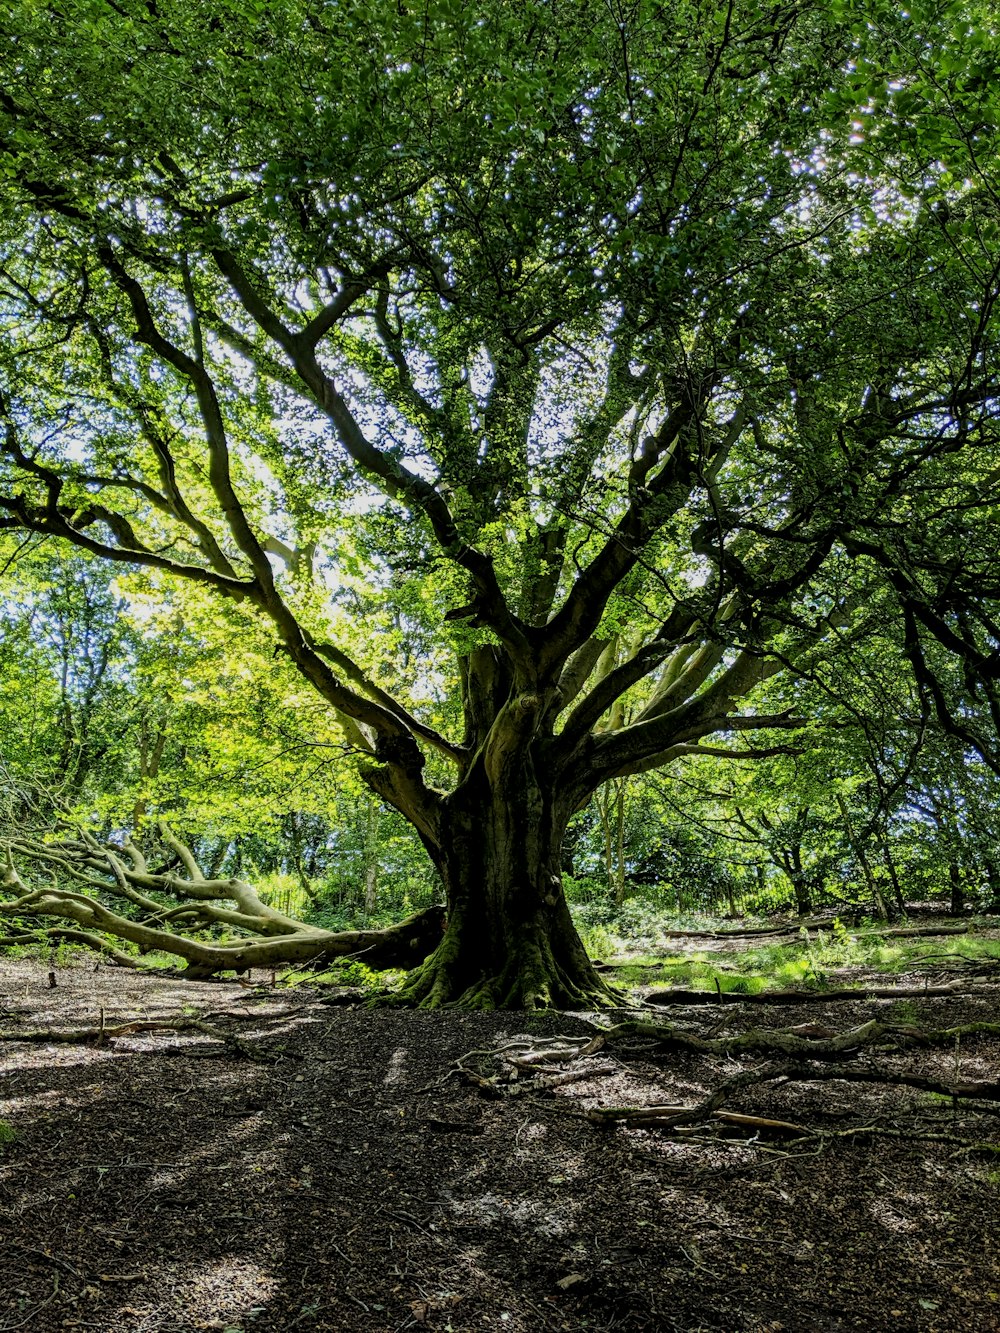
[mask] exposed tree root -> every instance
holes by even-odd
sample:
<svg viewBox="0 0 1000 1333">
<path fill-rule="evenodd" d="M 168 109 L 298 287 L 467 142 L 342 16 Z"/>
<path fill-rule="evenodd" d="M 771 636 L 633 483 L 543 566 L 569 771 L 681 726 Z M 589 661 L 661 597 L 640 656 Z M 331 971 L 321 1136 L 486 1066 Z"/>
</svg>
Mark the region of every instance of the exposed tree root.
<svg viewBox="0 0 1000 1333">
<path fill-rule="evenodd" d="M 1000 1152 L 1000 1145 L 916 1127 L 909 1130 L 864 1124 L 834 1132 L 794 1121 L 728 1109 L 725 1104 L 740 1092 L 769 1083 L 813 1083 L 837 1080 L 861 1084 L 911 1088 L 951 1099 L 968 1113 L 1000 1115 L 1000 1081 L 953 1078 L 848 1062 L 858 1053 L 903 1044 L 940 1045 L 979 1035 L 1000 1037 L 1000 1024 L 974 1023 L 930 1031 L 872 1021 L 845 1032 L 809 1037 L 797 1031 L 747 1032 L 724 1038 L 705 1037 L 667 1025 L 639 1021 L 625 1023 L 596 1032 L 592 1038 L 553 1037 L 519 1040 L 492 1051 L 472 1051 L 455 1063 L 450 1073 L 461 1075 L 491 1097 L 553 1092 L 568 1085 L 616 1072 L 615 1068 L 590 1063 L 612 1041 L 626 1037 L 653 1038 L 657 1045 L 686 1048 L 713 1055 L 730 1055 L 735 1051 L 800 1057 L 736 1072 L 694 1105 L 654 1104 L 582 1108 L 576 1112 L 597 1125 L 656 1129 L 688 1142 L 713 1134 L 765 1137 L 822 1144 L 833 1137 L 888 1135 L 953 1143 L 964 1152 Z"/>
<path fill-rule="evenodd" d="M 638 1019 L 597 1030 L 586 1052 L 598 1051 L 610 1042 L 632 1037 L 648 1039 L 665 1048 L 688 1049 L 715 1055 L 746 1053 L 769 1055 L 803 1055 L 810 1059 L 840 1059 L 864 1049 L 886 1045 L 892 1049 L 908 1044 L 923 1045 L 945 1045 L 965 1036 L 984 1035 L 1000 1037 L 1000 1023 L 977 1022 L 939 1030 L 923 1030 L 911 1025 L 886 1023 L 872 1020 L 831 1037 L 812 1037 L 800 1035 L 792 1030 L 753 1030 L 716 1038 L 706 1037 L 674 1025 Z"/>
<path fill-rule="evenodd" d="M 586 1113 L 589 1118 L 598 1122 L 611 1121 L 635 1126 L 654 1123 L 666 1127 L 698 1124 L 710 1119 L 731 1123 L 751 1123 L 754 1117 L 740 1116 L 719 1110 L 735 1092 L 770 1082 L 814 1082 L 834 1080 L 907 1087 L 950 1097 L 957 1101 L 971 1099 L 1000 1101 L 1000 1081 L 948 1081 L 924 1075 L 872 1068 L 852 1069 L 794 1064 L 778 1064 L 740 1073 L 718 1085 L 704 1100 L 691 1107 L 657 1105 L 613 1108 L 593 1108 Z M 775 1121 L 761 1121 L 772 1129 L 779 1127 L 805 1134 L 817 1132 Z"/>
<path fill-rule="evenodd" d="M 466 1009 L 535 1011 L 540 1010 L 591 1011 L 624 1007 L 627 1002 L 626 994 L 605 981 L 585 958 L 574 974 L 557 960 L 547 940 L 534 940 L 511 954 L 502 970 L 494 975 L 481 974 L 470 978 L 468 974 L 470 949 L 461 949 L 455 937 L 447 935 L 432 955 L 414 970 L 389 1003 L 427 1008 L 449 1007 Z"/>
<path fill-rule="evenodd" d="M 819 1141 L 821 1147 L 826 1141 L 848 1138 L 885 1138 L 915 1142 L 937 1142 L 952 1145 L 956 1148 L 955 1157 L 973 1154 L 1000 1155 L 1000 1143 L 987 1140 L 975 1140 L 941 1131 L 878 1125 L 859 1125 L 840 1130 L 812 1130 L 806 1140 Z"/>
</svg>

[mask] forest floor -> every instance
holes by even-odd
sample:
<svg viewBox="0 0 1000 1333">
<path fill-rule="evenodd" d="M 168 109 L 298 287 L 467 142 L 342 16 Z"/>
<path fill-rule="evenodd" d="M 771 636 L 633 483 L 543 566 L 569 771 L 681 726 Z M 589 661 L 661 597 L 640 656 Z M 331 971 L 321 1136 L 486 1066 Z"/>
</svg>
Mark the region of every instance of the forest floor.
<svg viewBox="0 0 1000 1333">
<path fill-rule="evenodd" d="M 846 1081 L 776 1082 L 740 1089 L 727 1108 L 802 1126 L 802 1136 L 712 1121 L 691 1128 L 601 1126 L 583 1115 L 594 1106 L 693 1105 L 726 1078 L 767 1063 L 766 1056 L 661 1050 L 647 1041 L 616 1042 L 595 1054 L 558 1060 L 550 1038 L 592 1035 L 586 1016 L 408 1012 L 324 1004 L 320 992 L 229 982 L 208 984 L 105 968 L 82 959 L 57 971 L 52 989 L 43 964 L 0 960 L 0 1235 L 0 1333 L 85 1329 L 141 1333 L 430 1330 L 475 1331 L 615 1330 L 821 1333 L 849 1329 L 963 1333 L 1000 1329 L 1000 1101 L 958 1102 L 911 1087 Z M 785 1005 L 702 1005 L 644 1014 L 705 1035 L 812 1024 L 838 1033 L 874 1017 L 929 1029 L 1000 1018 L 1000 985 L 970 979 L 967 990 L 942 997 Z M 850 1067 L 952 1080 L 998 1080 L 1000 1039 L 979 1035 L 930 1049 L 901 1038 L 856 1056 Z M 529 1062 L 536 1056 L 573 1080 L 541 1088 Z M 158 1019 L 181 1025 L 107 1035 L 116 1025 Z M 79 1031 L 105 1027 L 100 1044 Z"/>
</svg>

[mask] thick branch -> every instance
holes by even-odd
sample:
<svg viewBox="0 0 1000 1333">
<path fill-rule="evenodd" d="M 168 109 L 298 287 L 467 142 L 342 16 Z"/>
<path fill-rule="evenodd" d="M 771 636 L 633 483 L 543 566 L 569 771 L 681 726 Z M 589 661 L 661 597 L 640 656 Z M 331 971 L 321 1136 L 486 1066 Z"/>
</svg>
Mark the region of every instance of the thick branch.
<svg viewBox="0 0 1000 1333">
<path fill-rule="evenodd" d="M 297 334 L 282 323 L 259 294 L 256 283 L 231 253 L 220 250 L 214 252 L 215 260 L 243 306 L 265 334 L 284 350 L 314 402 L 330 420 L 344 449 L 363 472 L 375 481 L 386 494 L 415 508 L 425 515 L 443 552 L 471 574 L 477 590 L 479 613 L 518 659 L 527 660 L 525 629 L 513 616 L 504 599 L 491 559 L 463 542 L 448 505 L 433 483 L 407 468 L 397 457 L 376 447 L 367 438 L 334 381 L 325 373 L 316 356 L 315 345 L 304 333 Z"/>
</svg>

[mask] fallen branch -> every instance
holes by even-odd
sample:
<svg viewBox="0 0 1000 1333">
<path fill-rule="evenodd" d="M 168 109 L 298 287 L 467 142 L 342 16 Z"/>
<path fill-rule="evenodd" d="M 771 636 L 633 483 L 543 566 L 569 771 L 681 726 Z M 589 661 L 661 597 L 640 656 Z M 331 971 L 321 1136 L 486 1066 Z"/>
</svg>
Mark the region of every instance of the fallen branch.
<svg viewBox="0 0 1000 1333">
<path fill-rule="evenodd" d="M 902 1000 L 914 1000 L 970 993 L 959 981 L 936 986 L 920 987 L 881 987 L 849 988 L 826 991 L 799 989 L 778 989 L 749 993 L 730 991 L 713 991 L 676 988 L 653 992 L 644 997 L 647 1003 L 658 1006 L 710 1004 L 795 1004 L 877 999 Z"/>
<path fill-rule="evenodd" d="M 772 936 L 797 933 L 803 929 L 832 928 L 835 916 L 831 915 L 821 917 L 801 918 L 774 926 L 764 927 L 750 927 L 721 930 L 676 928 L 665 930 L 665 934 L 672 938 L 739 939 Z"/>
<path fill-rule="evenodd" d="M 651 1105 L 639 1107 L 589 1108 L 585 1113 L 585 1118 L 599 1124 L 620 1124 L 630 1128 L 658 1126 L 673 1128 L 689 1124 L 689 1107 Z M 758 1132 L 808 1135 L 811 1131 L 799 1124 L 770 1118 L 725 1111 L 713 1111 L 700 1118 L 702 1122 L 710 1120 L 718 1123 L 753 1129 Z"/>
<path fill-rule="evenodd" d="M 809 1037 L 787 1030 L 753 1030 L 725 1037 L 708 1038 L 674 1025 L 637 1019 L 600 1029 L 595 1025 L 595 1037 L 579 1054 L 591 1054 L 601 1049 L 609 1042 L 631 1037 L 651 1039 L 663 1047 L 688 1049 L 711 1055 L 755 1054 L 802 1055 L 809 1059 L 840 1059 L 857 1051 L 884 1043 L 894 1047 L 909 1043 L 921 1045 L 946 1045 L 964 1037 L 980 1035 L 1000 1037 L 1000 1023 L 975 1022 L 939 1030 L 923 1030 L 910 1025 L 884 1023 L 873 1019 L 857 1027 L 830 1037 Z"/>
<path fill-rule="evenodd" d="M 859 936 L 902 937 L 943 936 L 962 935 L 970 933 L 970 926 L 960 924 L 958 925 L 918 927 L 868 928 L 862 930 L 852 930 L 852 934 Z"/>
<path fill-rule="evenodd" d="M 46 1044 L 77 1044 L 90 1045 L 97 1049 L 109 1046 L 117 1039 L 142 1033 L 169 1032 L 195 1032 L 208 1036 L 235 1051 L 242 1057 L 258 1061 L 270 1061 L 270 1057 L 255 1051 L 240 1039 L 196 1018 L 173 1018 L 131 1021 L 112 1027 L 104 1025 L 103 1016 L 98 1027 L 59 1030 L 49 1029 L 32 1029 L 0 1033 L 0 1041 Z"/>
<path fill-rule="evenodd" d="M 438 1087 L 454 1075 L 461 1075 L 486 1095 L 494 1097 L 523 1095 L 527 1093 L 549 1091 L 577 1082 L 606 1077 L 616 1071 L 615 1066 L 597 1066 L 576 1070 L 552 1069 L 553 1064 L 567 1063 L 591 1052 L 592 1038 L 559 1036 L 551 1038 L 535 1038 L 515 1040 L 495 1049 L 479 1049 L 468 1052 L 453 1063 L 447 1075 L 423 1091 Z M 483 1074 L 468 1065 L 477 1056 L 500 1061 L 506 1068 L 493 1075 Z"/>
<path fill-rule="evenodd" d="M 796 920 L 779 926 L 724 931 L 673 929 L 664 932 L 670 938 L 685 938 L 721 940 L 736 940 L 763 937 L 793 936 L 811 930 L 832 929 L 836 917 L 825 917 Z M 911 927 L 875 926 L 862 928 L 851 928 L 851 934 L 857 936 L 907 937 L 969 934 L 969 926 L 964 924 Z M 628 966 L 627 961 L 618 965 L 613 960 L 610 966 Z"/>
</svg>

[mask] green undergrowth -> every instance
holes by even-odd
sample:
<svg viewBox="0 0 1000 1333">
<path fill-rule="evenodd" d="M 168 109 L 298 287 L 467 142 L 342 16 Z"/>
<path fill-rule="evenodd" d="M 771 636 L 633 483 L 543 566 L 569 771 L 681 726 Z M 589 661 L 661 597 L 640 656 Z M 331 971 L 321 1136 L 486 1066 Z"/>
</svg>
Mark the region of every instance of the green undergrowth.
<svg viewBox="0 0 1000 1333">
<path fill-rule="evenodd" d="M 373 969 L 360 960 L 346 960 L 342 962 L 336 962 L 321 971 L 304 968 L 296 968 L 279 973 L 279 983 L 286 986 L 313 985 L 357 988 L 367 995 L 382 995 L 394 992 L 399 989 L 408 975 L 404 970 L 392 969 L 381 971 Z"/>
<path fill-rule="evenodd" d="M 571 913 L 584 945 L 591 957 L 606 960 L 627 951 L 638 951 L 656 956 L 667 951 L 672 945 L 672 933 L 679 929 L 718 930 L 733 929 L 734 922 L 727 918 L 690 913 L 667 913 L 657 905 L 632 897 L 618 906 L 602 901 L 571 903 Z M 747 917 L 739 923 L 746 927 L 769 924 L 765 921 Z"/>
<path fill-rule="evenodd" d="M 951 966 L 964 971 L 977 962 L 1000 962 L 1000 941 L 973 935 L 911 938 L 896 938 L 851 931 L 837 923 L 829 930 L 802 932 L 796 939 L 766 943 L 743 949 L 690 948 L 668 957 L 651 952 L 612 960 L 616 978 L 626 985 L 652 985 L 753 994 L 768 988 L 803 988 L 830 989 L 853 984 L 849 969 L 861 968 L 894 976 L 931 963 L 945 971 Z"/>
</svg>

